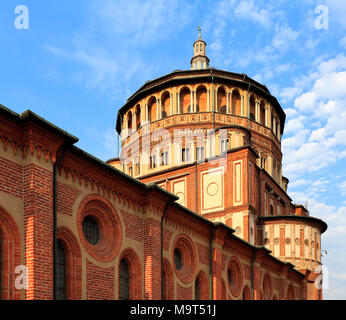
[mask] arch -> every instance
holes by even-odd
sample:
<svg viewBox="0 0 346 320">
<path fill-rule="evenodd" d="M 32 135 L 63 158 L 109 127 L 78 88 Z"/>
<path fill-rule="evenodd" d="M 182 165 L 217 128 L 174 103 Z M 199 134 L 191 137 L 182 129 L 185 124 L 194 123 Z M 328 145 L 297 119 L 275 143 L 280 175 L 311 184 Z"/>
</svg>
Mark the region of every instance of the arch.
<svg viewBox="0 0 346 320">
<path fill-rule="evenodd" d="M 172 268 L 169 262 L 166 258 L 164 258 L 163 263 L 163 275 L 164 279 L 163 280 L 163 293 L 162 295 L 164 300 L 173 300 L 175 296 L 174 293 L 174 276 Z"/>
<path fill-rule="evenodd" d="M 129 111 L 127 114 L 127 121 L 128 135 L 131 135 L 132 131 L 132 111 Z"/>
<path fill-rule="evenodd" d="M 195 280 L 195 300 L 208 300 L 209 298 L 208 284 L 208 280 L 206 275 L 204 271 L 200 270 L 198 273 Z M 198 296 L 196 295 L 197 291 L 197 287 L 198 289 Z"/>
<path fill-rule="evenodd" d="M 273 283 L 271 276 L 269 273 L 266 273 L 263 277 L 262 285 L 263 299 L 266 300 L 270 300 L 272 299 L 273 291 L 273 287 L 272 283 Z"/>
<path fill-rule="evenodd" d="M 142 299 L 142 272 L 141 263 L 139 258 L 135 251 L 131 248 L 126 248 L 122 253 L 119 258 L 118 275 L 118 279 L 120 279 L 120 272 L 121 262 L 124 261 L 126 262 L 128 270 L 128 278 L 129 300 L 138 300 Z M 118 297 L 120 297 L 120 283 L 118 280 Z"/>
<path fill-rule="evenodd" d="M 0 299 L 7 300 L 20 300 L 20 290 L 15 289 L 15 277 L 17 276 L 14 272 L 16 266 L 20 265 L 20 236 L 18 228 L 16 223 L 14 219 L 5 209 L 0 206 L 0 275 Z"/>
<path fill-rule="evenodd" d="M 180 107 L 181 113 L 189 113 L 192 111 L 191 108 L 191 91 L 188 87 L 184 86 L 180 91 Z"/>
<path fill-rule="evenodd" d="M 69 228 L 64 226 L 58 228 L 57 233 L 57 238 L 58 240 L 64 248 L 65 253 L 66 275 L 66 299 L 74 300 L 78 300 L 82 298 L 82 291 L 81 293 L 82 285 L 82 265 L 81 250 L 78 243 L 77 239 Z"/>
<path fill-rule="evenodd" d="M 251 293 L 250 289 L 249 289 L 248 285 L 245 285 L 243 289 L 242 296 L 242 300 L 252 300 Z"/>
<path fill-rule="evenodd" d="M 234 89 L 232 93 L 232 104 L 231 113 L 234 115 L 241 116 L 241 99 L 240 94 L 238 89 Z"/>
<path fill-rule="evenodd" d="M 226 91 L 224 87 L 222 86 L 220 86 L 217 90 L 217 110 L 215 110 L 219 112 L 226 113 L 227 111 L 227 105 Z"/>
<path fill-rule="evenodd" d="M 161 106 L 162 110 L 161 111 L 161 118 L 164 118 L 170 115 L 170 95 L 168 91 L 164 91 L 161 96 L 161 102 L 162 100 Z"/>
<path fill-rule="evenodd" d="M 153 122 L 157 120 L 157 102 L 155 96 L 151 96 L 148 100 L 148 115 L 149 119 L 148 120 L 149 122 Z"/>
<path fill-rule="evenodd" d="M 264 127 L 265 125 L 265 114 L 266 116 L 265 108 L 265 104 L 263 100 L 261 100 L 260 105 L 260 117 L 259 121 Z"/>
<path fill-rule="evenodd" d="M 287 296 L 286 300 L 295 300 L 295 294 L 293 286 L 290 284 L 289 286 L 288 284 L 287 292 Z"/>
<path fill-rule="evenodd" d="M 138 104 L 136 107 L 135 113 L 136 117 L 136 130 L 138 130 L 141 125 L 141 106 Z"/>
<path fill-rule="evenodd" d="M 203 85 L 201 85 L 197 88 L 196 93 L 196 101 L 197 105 L 196 108 L 197 112 L 204 112 L 208 111 L 207 108 L 207 90 L 205 86 Z"/>
<path fill-rule="evenodd" d="M 255 121 L 256 107 L 255 99 L 253 95 L 250 95 L 249 104 L 249 116 L 251 120 Z"/>
</svg>

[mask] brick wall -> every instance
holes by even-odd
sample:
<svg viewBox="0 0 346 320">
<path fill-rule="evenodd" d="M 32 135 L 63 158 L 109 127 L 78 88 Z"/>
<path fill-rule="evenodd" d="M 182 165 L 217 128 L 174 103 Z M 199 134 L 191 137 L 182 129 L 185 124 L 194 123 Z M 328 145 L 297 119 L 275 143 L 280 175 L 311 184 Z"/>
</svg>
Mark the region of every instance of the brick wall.
<svg viewBox="0 0 346 320">
<path fill-rule="evenodd" d="M 113 300 L 114 298 L 115 281 L 114 280 L 114 267 L 104 268 L 95 265 L 87 259 L 86 262 L 86 278 L 87 300 Z"/>
</svg>

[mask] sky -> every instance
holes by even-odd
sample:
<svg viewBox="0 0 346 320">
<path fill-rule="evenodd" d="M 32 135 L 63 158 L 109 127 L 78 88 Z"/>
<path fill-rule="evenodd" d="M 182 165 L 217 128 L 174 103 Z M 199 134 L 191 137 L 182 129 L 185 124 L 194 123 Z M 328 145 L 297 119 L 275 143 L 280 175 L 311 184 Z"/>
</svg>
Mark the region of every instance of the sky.
<svg viewBox="0 0 346 320">
<path fill-rule="evenodd" d="M 78 147 L 105 161 L 117 156 L 117 137 L 115 133 L 116 114 L 127 98 L 146 82 L 176 70 L 188 70 L 193 52 L 192 44 L 198 37 L 197 27 L 201 26 L 211 67 L 238 73 L 243 73 L 265 85 L 278 100 L 286 114 L 286 124 L 282 140 L 283 162 L 283 175 L 289 179 L 288 193 L 295 203 L 306 204 L 311 215 L 324 220 L 329 225 L 322 237 L 324 284 L 324 299 L 346 299 L 346 99 L 346 0 L 340 0 L 193 0 L 72 0 L 52 0 L 48 2 L 40 0 L 0 0 L 0 103 L 18 113 L 29 109 L 51 122 L 79 138 Z"/>
</svg>

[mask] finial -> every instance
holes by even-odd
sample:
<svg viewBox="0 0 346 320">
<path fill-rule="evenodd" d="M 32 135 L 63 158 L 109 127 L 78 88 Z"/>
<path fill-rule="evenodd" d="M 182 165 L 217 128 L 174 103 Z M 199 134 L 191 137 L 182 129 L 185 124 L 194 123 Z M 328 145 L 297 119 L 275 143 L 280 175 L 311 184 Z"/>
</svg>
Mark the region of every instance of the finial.
<svg viewBox="0 0 346 320">
<path fill-rule="evenodd" d="M 199 39 L 201 39 L 201 28 L 202 27 L 198 26 L 199 35 Z"/>
</svg>

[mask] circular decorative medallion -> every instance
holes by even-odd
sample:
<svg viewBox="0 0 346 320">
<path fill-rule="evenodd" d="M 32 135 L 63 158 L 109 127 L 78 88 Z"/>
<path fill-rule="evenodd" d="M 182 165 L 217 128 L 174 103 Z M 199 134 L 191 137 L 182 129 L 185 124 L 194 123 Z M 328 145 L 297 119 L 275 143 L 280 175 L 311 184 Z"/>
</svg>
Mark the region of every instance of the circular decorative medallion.
<svg viewBox="0 0 346 320">
<path fill-rule="evenodd" d="M 180 198 L 176 201 L 180 204 L 184 203 L 184 197 L 185 199 L 184 193 L 180 192 L 179 191 L 176 195 Z"/>
<path fill-rule="evenodd" d="M 269 245 L 270 241 L 269 238 L 265 238 L 264 241 L 264 245 Z"/>
<path fill-rule="evenodd" d="M 236 234 L 240 234 L 242 229 L 241 228 L 240 226 L 239 226 L 235 228 L 235 232 Z"/>
<path fill-rule="evenodd" d="M 277 244 L 275 245 L 279 244 L 280 240 L 279 242 L 279 238 L 276 237 L 274 240 L 274 244 Z"/>
<path fill-rule="evenodd" d="M 215 196 L 217 193 L 219 188 L 217 183 L 213 182 L 211 183 L 207 186 L 207 191 L 208 195 L 213 196 Z"/>
<path fill-rule="evenodd" d="M 285 240 L 285 242 L 288 246 L 291 242 L 291 240 L 288 236 Z"/>
<path fill-rule="evenodd" d="M 298 238 L 295 239 L 295 244 L 298 245 L 300 244 L 300 239 Z"/>
<path fill-rule="evenodd" d="M 307 246 L 309 246 L 309 240 L 307 239 L 305 239 L 304 244 Z"/>
</svg>

